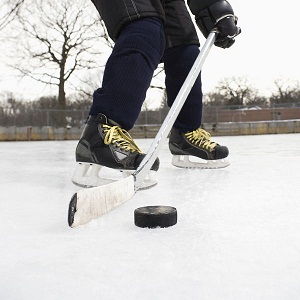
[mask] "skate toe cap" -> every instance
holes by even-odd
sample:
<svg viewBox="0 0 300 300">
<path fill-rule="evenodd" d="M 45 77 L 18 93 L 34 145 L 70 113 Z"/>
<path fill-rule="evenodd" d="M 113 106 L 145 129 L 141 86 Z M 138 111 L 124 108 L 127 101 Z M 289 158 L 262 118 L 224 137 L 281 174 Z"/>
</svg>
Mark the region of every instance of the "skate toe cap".
<svg viewBox="0 0 300 300">
<path fill-rule="evenodd" d="M 160 163 L 159 158 L 156 158 L 156 159 L 151 168 L 152 171 L 158 171 Z M 137 167 L 139 166 L 145 156 L 146 155 L 139 155 L 136 161 L 137 165 Z"/>
<path fill-rule="evenodd" d="M 226 158 L 229 154 L 229 149 L 225 146 L 221 146 L 219 145 L 215 147 L 215 159 L 221 159 Z"/>
</svg>

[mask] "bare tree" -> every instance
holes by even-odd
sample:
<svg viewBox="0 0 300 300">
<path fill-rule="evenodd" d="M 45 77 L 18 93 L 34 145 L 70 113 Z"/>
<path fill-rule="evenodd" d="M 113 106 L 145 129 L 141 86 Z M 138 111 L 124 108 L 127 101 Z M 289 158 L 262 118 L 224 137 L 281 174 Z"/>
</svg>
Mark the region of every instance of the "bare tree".
<svg viewBox="0 0 300 300">
<path fill-rule="evenodd" d="M 259 96 L 257 89 L 252 86 L 245 77 L 232 77 L 230 78 L 225 78 L 218 84 L 216 88 L 216 92 L 211 94 L 211 96 L 215 96 L 215 98 L 217 94 L 216 102 L 220 102 L 220 94 L 223 98 L 224 105 L 236 106 L 240 106 L 245 105 L 252 103 L 258 103 L 265 100 L 263 96 Z"/>
<path fill-rule="evenodd" d="M 75 72 L 79 76 L 83 76 L 84 72 L 99 67 L 100 55 L 107 38 L 100 19 L 96 11 L 90 1 L 82 0 L 33 0 L 29 3 L 25 3 L 21 12 L 18 16 L 20 27 L 14 37 L 14 42 L 18 41 L 15 54 L 19 59 L 13 66 L 24 76 L 28 76 L 44 84 L 57 86 L 58 90 L 58 107 L 62 110 L 66 108 L 66 87 L 67 83 L 71 86 L 77 86 L 79 81 L 76 79 Z"/>
<path fill-rule="evenodd" d="M 20 10 L 25 0 L 3 0 L 3 3 L 1 4 L 0 11 L 0 31 L 6 27 L 7 27 L 7 25 L 11 24 Z"/>
<path fill-rule="evenodd" d="M 223 95 L 222 95 L 217 91 L 212 91 L 203 95 L 203 102 L 205 106 L 212 106 L 210 107 L 217 106 L 222 106 L 226 105 L 225 100 Z"/>
<path fill-rule="evenodd" d="M 274 81 L 275 88 L 276 86 L 276 91 L 272 93 L 272 95 L 270 98 L 270 103 L 272 104 L 287 103 L 299 103 L 300 101 L 300 86 L 299 81 L 283 81 L 282 79 L 278 79 Z"/>
</svg>

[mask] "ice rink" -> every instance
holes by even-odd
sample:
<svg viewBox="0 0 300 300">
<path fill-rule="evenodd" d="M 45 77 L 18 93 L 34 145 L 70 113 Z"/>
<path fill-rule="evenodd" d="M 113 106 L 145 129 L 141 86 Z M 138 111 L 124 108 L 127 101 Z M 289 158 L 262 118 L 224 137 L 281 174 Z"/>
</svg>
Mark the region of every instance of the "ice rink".
<svg viewBox="0 0 300 300">
<path fill-rule="evenodd" d="M 202 300 L 300 300 L 300 134 L 251 136 L 215 137 L 214 140 L 229 147 L 231 165 L 225 169 L 213 170 L 183 170 L 171 166 L 171 155 L 166 144 L 160 155 L 161 166 L 157 176 L 160 183 L 155 188 L 139 192 L 128 202 L 111 212 L 87 225 L 72 229 L 67 224 L 68 205 L 71 197 L 79 188 L 73 185 L 70 180 L 75 168 L 74 157 L 76 141 L 36 142 L 0 142 L 0 181 L 1 185 L 0 234 L 0 300 L 70 299 L 157 300 L 173 299 Z M 174 205 L 178 212 L 178 223 L 171 228 L 145 229 L 136 227 L 133 222 L 133 212 L 135 208 L 149 205 Z M 146 152 L 152 140 L 137 140 L 137 144 Z"/>
</svg>

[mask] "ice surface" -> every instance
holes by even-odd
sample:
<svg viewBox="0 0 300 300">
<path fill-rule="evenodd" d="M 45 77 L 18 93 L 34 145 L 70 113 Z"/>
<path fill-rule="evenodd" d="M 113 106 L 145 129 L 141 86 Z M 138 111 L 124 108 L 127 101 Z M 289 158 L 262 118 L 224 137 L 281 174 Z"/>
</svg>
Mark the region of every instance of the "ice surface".
<svg viewBox="0 0 300 300">
<path fill-rule="evenodd" d="M 0 299 L 147 299 L 202 299 L 240 300 L 249 299 L 300 299 L 300 134 L 280 135 L 220 137 L 213 139 L 229 147 L 231 165 L 225 169 L 215 170 L 186 170 L 175 168 L 170 163 L 171 157 L 166 144 L 160 156 L 161 166 L 158 173 L 159 185 L 152 189 L 139 192 L 127 203 L 88 225 L 73 229 L 67 226 L 67 211 L 71 196 L 79 189 L 69 181 L 75 168 L 74 155 L 76 141 L 54 142 L 12 142 L 0 143 L 0 181 L 1 185 L 0 234 Z M 148 205 L 174 205 L 178 212 L 178 224 L 172 227 L 163 229 L 143 229 L 135 226 L 133 220 L 134 208 Z M 138 144 L 146 151 L 152 140 L 137 140 Z"/>
</svg>

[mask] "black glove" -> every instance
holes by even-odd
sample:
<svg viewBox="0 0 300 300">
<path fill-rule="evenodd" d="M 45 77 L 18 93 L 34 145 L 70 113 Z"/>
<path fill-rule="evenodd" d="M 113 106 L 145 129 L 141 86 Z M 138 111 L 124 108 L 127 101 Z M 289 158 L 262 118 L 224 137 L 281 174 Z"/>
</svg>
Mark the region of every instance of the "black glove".
<svg viewBox="0 0 300 300">
<path fill-rule="evenodd" d="M 225 0 L 221 0 L 216 2 L 207 8 L 200 11 L 196 16 L 196 21 L 199 28 L 204 36 L 207 37 L 212 30 L 213 29 L 217 29 L 218 33 L 215 44 L 216 46 L 224 48 L 229 48 L 235 42 L 234 37 L 241 33 L 241 29 L 237 25 L 237 18 L 234 14 L 233 10 L 230 4 Z"/>
</svg>

